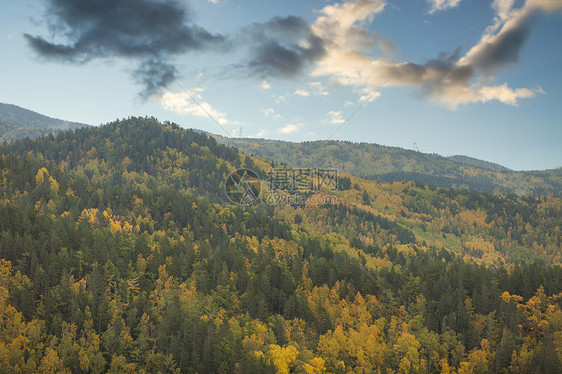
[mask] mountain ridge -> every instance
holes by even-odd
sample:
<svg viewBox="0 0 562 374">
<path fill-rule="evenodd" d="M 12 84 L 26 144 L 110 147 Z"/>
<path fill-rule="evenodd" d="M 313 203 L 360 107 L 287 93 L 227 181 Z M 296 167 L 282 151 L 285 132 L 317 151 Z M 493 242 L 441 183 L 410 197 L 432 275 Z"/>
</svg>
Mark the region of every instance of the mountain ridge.
<svg viewBox="0 0 562 374">
<path fill-rule="evenodd" d="M 447 157 L 436 154 L 423 153 L 412 150 L 363 142 L 359 143 L 344 141 L 312 141 L 297 143 L 275 140 L 243 138 L 226 138 L 218 135 L 214 135 L 218 142 L 236 147 L 246 154 L 253 154 L 280 163 L 285 163 L 300 167 L 326 167 L 337 168 L 339 172 L 386 183 L 410 180 L 433 186 L 475 190 L 490 193 L 529 195 L 534 196 L 547 195 L 560 196 L 562 189 L 562 168 L 533 171 L 515 171 L 500 165 L 466 156 L 453 156 Z"/>
<path fill-rule="evenodd" d="M 545 170 L 527 171 L 515 171 L 499 164 L 462 155 L 444 156 L 395 147 L 363 142 L 335 141 L 311 141 L 299 143 L 277 140 L 246 138 L 228 138 L 197 129 L 190 130 L 212 136 L 217 142 L 236 147 L 246 154 L 252 154 L 279 163 L 285 163 L 300 167 L 324 167 L 337 168 L 339 172 L 386 183 L 401 181 L 411 181 L 441 187 L 475 190 L 480 192 L 538 196 L 545 195 L 561 196 L 562 191 L 562 168 Z M 90 125 L 49 117 L 13 104 L 0 103 L 0 141 L 10 141 L 27 137 L 38 138 L 52 133 L 89 126 Z"/>
<path fill-rule="evenodd" d="M 457 162 L 471 166 L 475 166 L 492 171 L 516 171 L 506 167 L 500 164 L 468 156 L 464 155 L 453 155 L 447 157 L 447 158 Z"/>
<path fill-rule="evenodd" d="M 47 116 L 31 110 L 12 104 L 4 103 L 0 103 L 0 141 L 8 141 L 30 137 L 37 138 L 48 134 L 54 132 L 91 126 L 91 125 L 64 120 Z"/>
</svg>

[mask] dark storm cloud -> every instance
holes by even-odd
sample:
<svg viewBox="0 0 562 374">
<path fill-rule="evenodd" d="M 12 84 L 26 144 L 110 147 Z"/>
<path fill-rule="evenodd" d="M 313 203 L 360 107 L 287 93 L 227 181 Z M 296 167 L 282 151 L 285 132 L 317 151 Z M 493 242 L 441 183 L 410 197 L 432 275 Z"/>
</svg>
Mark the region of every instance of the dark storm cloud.
<svg viewBox="0 0 562 374">
<path fill-rule="evenodd" d="M 176 79 L 177 75 L 177 70 L 175 66 L 171 64 L 165 63 L 155 59 L 151 60 L 148 59 L 143 61 L 140 65 L 134 72 L 135 80 L 144 88 L 140 95 L 143 99 L 147 99 L 151 95 L 157 92 L 162 88 L 166 87 Z"/>
<path fill-rule="evenodd" d="M 459 47 L 451 54 L 442 53 L 436 58 L 430 60 L 423 64 L 405 63 L 388 66 L 388 73 L 393 79 L 394 83 L 420 86 L 426 93 L 437 91 L 446 86 L 464 86 L 468 85 L 475 75 L 475 71 L 473 67 L 469 65 L 459 65 L 458 63 L 461 53 L 461 48 Z"/>
<path fill-rule="evenodd" d="M 308 23 L 300 17 L 277 17 L 265 23 L 256 23 L 242 29 L 233 46 L 225 36 L 213 34 L 192 23 L 188 9 L 176 0 L 49 0 L 47 14 L 51 32 L 58 38 L 64 38 L 64 43 L 49 41 L 40 36 L 24 35 L 31 48 L 42 57 L 63 62 L 84 63 L 97 58 L 129 58 L 139 64 L 133 73 L 135 79 L 143 88 L 140 96 L 147 98 L 177 78 L 177 68 L 168 59 L 190 51 L 223 50 L 233 47 L 249 46 L 249 56 L 245 59 L 244 68 L 250 75 L 288 77 L 296 76 L 309 64 L 323 56 L 325 52 L 322 40 L 313 34 Z"/>
<path fill-rule="evenodd" d="M 57 35 L 63 35 L 68 43 L 60 44 L 50 42 L 39 36 L 24 35 L 30 46 L 41 56 L 55 60 L 82 63 L 96 58 L 113 57 L 123 57 L 138 60 L 139 66 L 135 71 L 135 79 L 144 85 L 142 95 L 146 97 L 156 92 L 174 79 L 177 73 L 176 67 L 168 62 L 164 63 L 157 62 L 189 51 L 225 47 L 225 38 L 220 35 L 214 35 L 202 28 L 191 23 L 188 9 L 177 1 L 170 0 L 51 0 L 48 3 L 48 17 L 51 31 Z"/>
<path fill-rule="evenodd" d="M 436 69 L 443 69 L 448 70 L 459 60 L 461 51 L 461 47 L 459 47 L 449 56 L 444 52 L 440 53 L 436 59 L 429 60 L 425 65 L 428 67 Z"/>
<path fill-rule="evenodd" d="M 424 68 L 427 70 L 432 70 L 434 77 L 426 80 L 422 85 L 425 91 L 430 91 L 439 90 L 440 87 L 450 85 L 458 85 L 467 86 L 475 75 L 475 70 L 473 66 L 467 65 L 459 65 L 457 63 L 460 58 L 461 48 L 459 47 L 449 56 L 442 52 L 437 59 L 430 60 L 424 64 Z"/>
<path fill-rule="evenodd" d="M 531 28 L 530 22 L 524 19 L 514 27 L 498 35 L 495 39 L 493 43 L 484 43 L 478 53 L 474 57 L 472 62 L 474 66 L 485 71 L 501 68 L 509 64 L 518 62 L 519 52 L 530 34 Z"/>
<path fill-rule="evenodd" d="M 313 34 L 307 21 L 299 17 L 289 16 L 283 18 L 277 17 L 265 23 L 252 25 L 244 29 L 243 36 L 251 45 L 250 56 L 246 66 L 251 74 L 261 76 L 293 77 L 299 74 L 307 65 L 320 59 L 325 53 L 324 43 L 322 39 Z"/>
</svg>

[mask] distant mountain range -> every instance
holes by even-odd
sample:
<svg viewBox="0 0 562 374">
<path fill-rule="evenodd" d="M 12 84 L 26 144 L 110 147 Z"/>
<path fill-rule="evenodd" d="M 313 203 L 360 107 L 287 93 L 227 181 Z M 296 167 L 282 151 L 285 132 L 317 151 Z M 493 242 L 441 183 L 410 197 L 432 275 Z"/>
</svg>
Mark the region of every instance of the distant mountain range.
<svg viewBox="0 0 562 374">
<path fill-rule="evenodd" d="M 213 134 L 218 143 L 236 147 L 243 153 L 250 154 L 278 163 L 282 163 L 298 167 L 323 168 L 335 168 L 342 174 L 348 174 L 384 183 L 407 181 L 415 181 L 429 186 L 448 187 L 491 193 L 527 195 L 535 196 L 550 195 L 557 197 L 562 196 L 562 168 L 540 171 L 514 171 L 497 164 L 461 155 L 446 157 L 393 147 L 367 143 L 357 143 L 338 141 L 320 141 L 296 143 L 274 140 L 239 138 L 228 138 Z M 50 133 L 89 126 L 89 125 L 52 118 L 15 105 L 0 103 L 0 141 L 9 141 L 26 137 L 38 138 Z M 200 130 L 193 130 L 202 133 L 208 134 Z"/>
<path fill-rule="evenodd" d="M 67 121 L 49 117 L 15 105 L 10 104 L 0 103 L 0 141 L 9 141 L 17 139 L 22 139 L 27 137 L 34 138 L 42 137 L 47 134 L 64 130 L 90 126 L 86 124 Z"/>
<path fill-rule="evenodd" d="M 271 160 L 277 163 L 283 163 L 299 167 L 322 168 L 335 168 L 340 172 L 385 183 L 404 181 L 415 181 L 431 186 L 460 188 L 490 193 L 529 195 L 536 196 L 545 195 L 562 196 L 562 168 L 540 171 L 514 171 L 497 164 L 465 156 L 444 157 L 436 154 L 430 154 L 399 148 L 367 143 L 356 143 L 340 141 L 318 141 L 297 143 L 273 140 L 241 138 L 227 138 L 220 136 L 215 136 L 218 142 L 237 147 L 242 152 Z"/>
</svg>

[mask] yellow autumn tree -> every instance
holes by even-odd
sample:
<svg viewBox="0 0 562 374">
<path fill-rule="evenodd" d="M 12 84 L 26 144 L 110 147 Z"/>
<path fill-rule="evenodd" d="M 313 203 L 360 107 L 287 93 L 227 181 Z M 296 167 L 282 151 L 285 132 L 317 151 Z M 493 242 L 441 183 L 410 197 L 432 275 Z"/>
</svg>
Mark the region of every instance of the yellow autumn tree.
<svg viewBox="0 0 562 374">
<path fill-rule="evenodd" d="M 305 364 L 304 367 L 306 374 L 315 374 L 326 373 L 325 362 L 322 358 L 316 357 L 309 361 L 311 362 Z"/>
<path fill-rule="evenodd" d="M 47 374 L 70 373 L 69 369 L 63 370 L 63 363 L 59 356 L 55 350 L 50 347 L 46 349 L 45 354 L 42 359 L 41 363 L 38 369 L 38 373 Z"/>
<path fill-rule="evenodd" d="M 273 362 L 277 369 L 277 374 L 289 374 L 291 369 L 299 354 L 298 350 L 293 346 L 290 345 L 284 348 L 272 343 L 269 347 L 269 354 L 272 358 Z"/>
<path fill-rule="evenodd" d="M 410 370 L 415 372 L 419 371 L 420 365 L 420 359 L 419 350 L 421 346 L 420 342 L 416 338 L 415 336 L 407 332 L 403 332 L 394 346 L 393 349 L 395 353 L 398 357 L 401 357 L 399 365 L 401 371 L 405 373 L 411 372 Z"/>
<path fill-rule="evenodd" d="M 481 344 L 481 348 L 473 350 L 468 356 L 468 361 L 471 372 L 476 374 L 480 374 L 487 373 L 492 354 L 490 351 L 490 345 L 488 339 L 482 339 Z"/>
<path fill-rule="evenodd" d="M 43 167 L 38 170 L 38 171 L 35 177 L 36 183 L 38 185 L 48 182 L 51 190 L 54 195 L 58 194 L 59 192 L 60 187 L 58 182 L 51 176 L 47 168 Z"/>
<path fill-rule="evenodd" d="M 59 191 L 60 187 L 58 182 L 51 176 L 49 176 L 49 181 L 51 190 L 55 195 L 59 193 Z"/>
<path fill-rule="evenodd" d="M 36 182 L 38 185 L 44 182 L 46 177 L 50 176 L 48 170 L 44 167 L 43 167 L 38 170 L 38 171 L 35 178 Z"/>
</svg>

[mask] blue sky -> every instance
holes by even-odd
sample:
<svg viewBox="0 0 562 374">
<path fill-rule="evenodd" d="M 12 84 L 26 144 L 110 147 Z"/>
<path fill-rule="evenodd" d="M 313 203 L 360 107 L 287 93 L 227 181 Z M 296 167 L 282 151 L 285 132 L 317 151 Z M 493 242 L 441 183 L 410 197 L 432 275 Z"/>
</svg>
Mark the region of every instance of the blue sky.
<svg viewBox="0 0 562 374">
<path fill-rule="evenodd" d="M 223 135 L 247 136 L 296 141 L 335 139 L 375 143 L 412 149 L 415 142 L 421 151 L 445 155 L 462 154 L 494 162 L 518 170 L 542 169 L 562 167 L 562 50 L 559 38 L 562 32 L 562 0 L 503 0 L 485 1 L 449 0 L 261 1 L 238 1 L 100 0 L 97 7 L 80 0 L 7 0 L 0 15 L 0 68 L 0 102 L 15 104 L 51 116 L 96 125 L 132 115 L 146 115 Z M 355 115 L 343 124 L 359 108 Z"/>
</svg>

